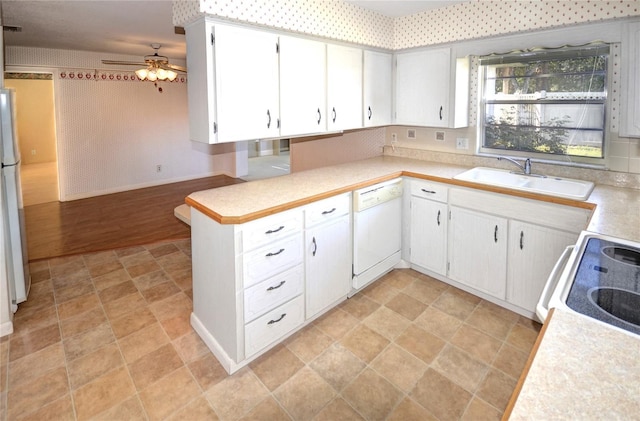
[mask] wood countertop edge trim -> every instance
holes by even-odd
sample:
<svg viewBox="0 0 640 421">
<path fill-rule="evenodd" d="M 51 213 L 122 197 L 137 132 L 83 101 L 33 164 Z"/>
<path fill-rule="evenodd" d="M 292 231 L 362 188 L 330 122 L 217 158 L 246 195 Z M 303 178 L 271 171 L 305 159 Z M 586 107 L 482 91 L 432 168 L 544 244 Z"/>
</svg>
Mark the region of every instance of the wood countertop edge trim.
<svg viewBox="0 0 640 421">
<path fill-rule="evenodd" d="M 530 370 L 533 362 L 535 358 L 555 310 L 553 307 L 549 312 L 546 321 L 545 321 L 527 360 L 524 368 L 503 414 L 502 421 L 507 421 L 511 415 Z"/>
<path fill-rule="evenodd" d="M 551 196 L 525 192 L 511 189 L 486 185 L 437 176 L 433 176 L 409 171 L 399 171 L 358 183 L 304 198 L 247 214 L 241 215 L 223 216 L 198 202 L 188 196 L 184 199 L 186 204 L 197 209 L 220 224 L 240 224 L 318 201 L 330 197 L 362 188 L 399 177 L 409 177 L 443 183 L 451 185 L 513 196 L 540 201 L 586 209 L 592 211 L 598 206 L 588 201 L 579 201 Z"/>
</svg>

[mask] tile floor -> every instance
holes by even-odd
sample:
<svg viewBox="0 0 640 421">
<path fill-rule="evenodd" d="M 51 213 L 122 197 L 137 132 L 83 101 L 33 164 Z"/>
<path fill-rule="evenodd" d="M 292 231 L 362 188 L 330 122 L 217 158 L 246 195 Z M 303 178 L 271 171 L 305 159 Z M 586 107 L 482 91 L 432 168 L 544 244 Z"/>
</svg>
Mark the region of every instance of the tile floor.
<svg viewBox="0 0 640 421">
<path fill-rule="evenodd" d="M 137 419 L 208 420 L 406 420 L 500 419 L 540 328 L 538 324 L 412 270 L 396 270 L 319 319 L 237 373 L 229 377 L 188 324 L 191 307 L 191 281 L 189 240 L 65 258 L 59 258 L 32 264 L 33 286 L 29 301 L 15 314 L 15 333 L 0 339 L 0 419 L 15 420 L 133 420 Z"/>
</svg>

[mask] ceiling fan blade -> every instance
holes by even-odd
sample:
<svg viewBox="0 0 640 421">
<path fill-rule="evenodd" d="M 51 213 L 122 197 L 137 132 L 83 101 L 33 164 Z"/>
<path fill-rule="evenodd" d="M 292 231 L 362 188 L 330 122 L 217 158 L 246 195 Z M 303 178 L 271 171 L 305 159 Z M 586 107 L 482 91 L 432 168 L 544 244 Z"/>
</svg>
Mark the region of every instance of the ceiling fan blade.
<svg viewBox="0 0 640 421">
<path fill-rule="evenodd" d="M 166 64 L 165 66 L 170 69 L 181 72 L 186 73 L 187 73 L 187 68 L 182 66 L 174 65 L 170 64 Z"/>
<path fill-rule="evenodd" d="M 140 66 L 144 66 L 148 65 L 146 63 L 134 62 L 127 61 L 109 60 L 102 60 L 103 65 L 104 64 L 111 65 L 123 65 Z"/>
</svg>

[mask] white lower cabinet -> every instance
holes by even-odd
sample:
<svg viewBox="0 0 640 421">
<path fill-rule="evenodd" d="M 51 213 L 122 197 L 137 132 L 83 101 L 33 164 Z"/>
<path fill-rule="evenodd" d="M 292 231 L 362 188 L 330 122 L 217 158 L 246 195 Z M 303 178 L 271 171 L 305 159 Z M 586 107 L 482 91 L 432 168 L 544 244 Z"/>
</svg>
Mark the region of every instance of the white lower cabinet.
<svg viewBox="0 0 640 421">
<path fill-rule="evenodd" d="M 411 220 L 410 237 L 410 259 L 411 263 L 439 274 L 446 275 L 447 253 L 447 234 L 448 220 L 447 187 L 441 184 L 413 180 L 411 184 L 410 215 Z"/>
<path fill-rule="evenodd" d="M 505 299 L 506 284 L 507 248 L 507 220 L 504 218 L 454 206 L 450 206 L 449 261 L 449 277 L 453 280 L 461 283 L 500 299 Z"/>
<path fill-rule="evenodd" d="M 507 285 L 507 301 L 531 312 L 535 312 L 535 308 L 543 288 L 554 265 L 566 247 L 575 243 L 579 234 L 562 231 L 520 221 L 514 220 L 509 222 L 508 263 L 507 277 L 509 281 Z"/>
</svg>

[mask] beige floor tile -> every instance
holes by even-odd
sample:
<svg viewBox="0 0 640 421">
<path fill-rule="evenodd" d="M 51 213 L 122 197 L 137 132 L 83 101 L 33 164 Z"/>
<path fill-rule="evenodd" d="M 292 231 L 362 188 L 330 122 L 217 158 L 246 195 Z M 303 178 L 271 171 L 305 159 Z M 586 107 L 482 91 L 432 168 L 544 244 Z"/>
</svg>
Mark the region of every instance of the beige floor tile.
<svg viewBox="0 0 640 421">
<path fill-rule="evenodd" d="M 340 344 L 336 343 L 330 347 L 310 364 L 310 367 L 316 371 L 319 375 L 337 391 L 339 392 L 349 383 L 366 367 L 365 363 Z"/>
<path fill-rule="evenodd" d="M 113 421 L 117 420 L 138 421 L 146 421 L 147 417 L 138 396 L 133 396 L 93 417 L 91 421 Z"/>
<path fill-rule="evenodd" d="M 496 357 L 502 345 L 502 341 L 496 339 L 464 323 L 452 338 L 450 342 L 471 355 L 475 358 L 487 364 L 491 364 Z"/>
<path fill-rule="evenodd" d="M 9 390 L 7 394 L 8 414 L 8 419 L 12 420 L 24 415 L 34 412 L 51 403 L 69 394 L 68 379 L 65 367 L 61 367 L 50 371 L 43 375 Z"/>
<path fill-rule="evenodd" d="M 9 373 L 9 389 L 12 389 L 20 385 L 33 380 L 41 376 L 54 369 L 65 366 L 65 359 L 64 350 L 61 342 L 56 343 L 36 352 L 27 355 L 22 358 L 15 360 L 8 365 Z"/>
<path fill-rule="evenodd" d="M 415 321 L 415 324 L 425 330 L 439 337 L 444 340 L 450 340 L 458 329 L 459 329 L 463 322 L 457 318 L 452 316 L 432 307 L 428 307 Z"/>
<path fill-rule="evenodd" d="M 139 292 L 137 291 L 119 299 L 103 304 L 103 307 L 107 316 L 111 320 L 115 320 L 125 315 L 142 307 L 146 307 L 147 303 Z"/>
<path fill-rule="evenodd" d="M 55 305 L 55 298 L 53 290 L 52 290 L 50 281 L 46 281 L 33 285 L 32 286 L 28 300 L 19 305 L 20 311 L 35 313 L 44 308 L 50 307 Z M 42 292 L 38 291 L 38 288 L 42 288 Z"/>
<path fill-rule="evenodd" d="M 526 364 L 529 354 L 528 352 L 525 352 L 515 348 L 507 344 L 504 344 L 492 364 L 494 367 L 502 371 L 515 379 L 519 378 Z"/>
<path fill-rule="evenodd" d="M 147 246 L 147 249 L 152 256 L 156 259 L 165 255 L 173 253 L 179 250 L 175 244 L 171 243 L 160 243 L 156 245 Z"/>
<path fill-rule="evenodd" d="M 417 382 L 422 377 L 428 366 L 422 361 L 396 345 L 393 344 L 388 347 L 372 362 L 370 366 L 402 391 L 408 393 L 414 388 Z"/>
<path fill-rule="evenodd" d="M 403 393 L 395 387 L 388 381 L 372 370 L 367 368 L 350 384 L 346 387 L 342 393 L 343 398 L 361 414 L 368 420 L 384 420 L 393 410 L 396 405 L 403 397 Z"/>
<path fill-rule="evenodd" d="M 133 281 L 137 288 L 141 291 L 145 290 L 166 282 L 171 282 L 171 280 L 167 274 L 161 270 L 153 272 L 134 278 Z"/>
<path fill-rule="evenodd" d="M 138 265 L 151 262 L 155 262 L 153 256 L 145 247 L 140 247 L 136 249 L 131 249 L 131 252 L 124 256 L 120 256 L 120 260 L 126 269 L 127 268 Z"/>
<path fill-rule="evenodd" d="M 145 306 L 134 310 L 119 318 L 111 321 L 111 326 L 115 336 L 119 339 L 145 328 L 158 322 L 152 312 Z"/>
<path fill-rule="evenodd" d="M 282 406 L 292 417 L 295 421 L 304 420 L 311 420 L 326 404 L 332 400 L 335 395 L 335 391 L 320 375 L 310 368 L 306 367 L 296 373 L 293 377 L 274 392 L 274 396 Z"/>
<path fill-rule="evenodd" d="M 195 331 L 190 331 L 190 332 L 172 342 L 177 353 L 185 363 L 188 363 L 211 351 Z"/>
<path fill-rule="evenodd" d="M 91 330 L 97 327 L 107 321 L 104 311 L 101 306 L 99 306 L 86 312 L 64 320 L 60 320 L 60 327 L 63 338 L 68 338 L 89 330 Z"/>
<path fill-rule="evenodd" d="M 538 336 L 539 333 L 520 324 L 515 324 L 512 328 L 506 340 L 506 342 L 515 347 L 525 352 L 529 352 L 533 346 Z"/>
<path fill-rule="evenodd" d="M 389 343 L 389 340 L 362 324 L 357 326 L 341 339 L 340 343 L 360 359 L 367 363 L 371 362 Z"/>
<path fill-rule="evenodd" d="M 171 318 L 162 320 L 160 322 L 162 326 L 169 338 L 173 340 L 177 338 L 185 335 L 193 331 L 190 322 L 191 310 L 185 310 L 181 313 Z"/>
<path fill-rule="evenodd" d="M 147 289 L 141 291 L 141 293 L 147 302 L 151 303 L 162 300 L 175 294 L 183 292 L 182 290 L 176 286 L 173 281 L 169 281 L 154 286 Z"/>
<path fill-rule="evenodd" d="M 95 289 L 90 279 L 80 282 L 74 284 L 63 288 L 55 289 L 55 300 L 58 305 L 69 301 L 77 297 L 87 294 L 95 292 Z"/>
<path fill-rule="evenodd" d="M 84 272 L 84 277 L 89 277 L 89 275 L 82 256 L 75 255 L 77 256 L 70 256 L 49 260 L 49 264 L 52 278 L 60 278 L 65 277 L 67 278 L 77 276 L 78 272 Z"/>
<path fill-rule="evenodd" d="M 415 326 L 411 325 L 404 333 L 395 340 L 396 343 L 407 351 L 428 364 L 432 362 L 445 346 L 445 342 L 439 338 L 426 331 Z"/>
<path fill-rule="evenodd" d="M 124 362 L 117 344 L 114 342 L 96 350 L 91 353 L 76 359 L 68 363 L 67 368 L 69 376 L 71 387 L 74 390 L 83 385 L 88 383 L 113 370 L 124 365 Z"/>
<path fill-rule="evenodd" d="M 204 355 L 188 364 L 189 369 L 199 385 L 205 391 L 222 381 L 228 377 L 227 373 L 215 357 L 210 352 Z"/>
<path fill-rule="evenodd" d="M 334 339 L 324 333 L 313 325 L 309 325 L 285 341 L 285 345 L 304 362 L 308 363 L 314 359 L 328 348 L 334 341 Z"/>
<path fill-rule="evenodd" d="M 133 282 L 129 280 L 106 288 L 102 290 L 98 293 L 101 300 L 103 304 L 111 302 L 128 295 L 137 292 L 137 290 Z"/>
<path fill-rule="evenodd" d="M 250 367 L 254 373 L 270 391 L 273 391 L 288 380 L 305 365 L 296 355 L 283 345 L 279 345 L 274 348 L 250 364 Z"/>
<path fill-rule="evenodd" d="M 150 308 L 158 320 L 163 321 L 177 316 L 183 314 L 185 311 L 192 312 L 193 305 L 189 298 L 183 294 L 175 294 L 165 299 L 155 302 L 150 305 Z"/>
<path fill-rule="evenodd" d="M 352 408 L 347 402 L 340 398 L 335 398 L 313 418 L 313 421 L 334 421 L 338 420 L 345 421 L 365 421 L 365 419 Z"/>
<path fill-rule="evenodd" d="M 391 341 L 393 340 L 405 331 L 410 324 L 409 320 L 390 309 L 384 306 L 379 308 L 363 321 L 364 325 L 365 325 Z"/>
<path fill-rule="evenodd" d="M 135 385 L 138 391 L 142 390 L 166 376 L 184 365 L 183 362 L 171 343 L 168 343 L 136 360 L 136 361 L 130 364 L 128 368 Z"/>
<path fill-rule="evenodd" d="M 433 302 L 432 306 L 437 309 L 445 313 L 455 317 L 463 321 L 469 317 L 477 305 L 477 303 L 470 302 L 463 296 L 454 292 L 453 287 L 443 293 Z"/>
<path fill-rule="evenodd" d="M 109 323 L 105 322 L 98 326 L 73 337 L 64 339 L 63 344 L 67 360 L 70 361 L 87 354 L 107 344 L 116 341 Z"/>
<path fill-rule="evenodd" d="M 267 397 L 254 408 L 246 415 L 239 419 L 242 421 L 290 421 L 291 417 L 283 410 L 275 399 L 271 397 Z"/>
<path fill-rule="evenodd" d="M 340 339 L 348 332 L 360 322 L 357 319 L 345 311 L 344 311 L 339 308 L 334 308 L 315 322 L 315 326 L 322 330 L 322 331 L 336 340 Z"/>
<path fill-rule="evenodd" d="M 211 407 L 207 400 L 204 397 L 200 396 L 174 413 L 165 420 L 170 421 L 212 421 L 216 421 L 220 419 Z M 264 418 L 262 419 L 266 420 L 269 418 Z"/>
<path fill-rule="evenodd" d="M 36 352 L 60 341 L 60 328 L 56 323 L 48 326 L 31 331 L 26 334 L 18 336 L 12 336 L 10 344 L 9 360 L 14 361 L 32 353 Z"/>
<path fill-rule="evenodd" d="M 65 320 L 78 315 L 94 309 L 102 305 L 95 291 L 89 292 L 89 293 L 76 297 L 57 306 L 58 313 L 60 320 Z"/>
<path fill-rule="evenodd" d="M 147 413 L 150 420 L 159 420 L 165 418 L 177 410 L 190 403 L 201 391 L 186 367 L 182 367 L 146 389 L 140 393 L 140 398 Z"/>
<path fill-rule="evenodd" d="M 350 314 L 354 317 L 359 320 L 363 320 L 375 311 L 381 304 L 369 298 L 362 294 L 358 294 L 342 302 L 339 307 Z"/>
<path fill-rule="evenodd" d="M 512 311 L 485 300 L 481 300 L 479 307 L 491 311 L 495 315 L 503 319 L 508 322 L 517 322 L 521 317 L 523 317 Z"/>
<path fill-rule="evenodd" d="M 495 369 L 490 369 L 484 380 L 477 391 L 476 395 L 501 411 L 504 411 L 518 381 Z"/>
<path fill-rule="evenodd" d="M 116 261 L 118 261 L 118 256 L 111 250 L 107 250 L 109 251 L 104 251 L 100 252 L 85 254 L 81 256 L 84 261 L 85 265 L 89 268 L 105 263 Z"/>
<path fill-rule="evenodd" d="M 253 373 L 250 369 L 244 368 L 211 387 L 206 393 L 207 399 L 221 419 L 237 419 L 245 415 L 260 402 L 269 395 L 269 391 L 265 387 Z"/>
<path fill-rule="evenodd" d="M 24 311 L 21 307 L 15 315 L 13 323 L 14 331 L 13 337 L 21 336 L 23 335 L 48 326 L 57 325 L 59 321 L 55 306 L 51 305 L 43 308 L 35 308 L 34 311 Z"/>
<path fill-rule="evenodd" d="M 169 272 L 177 270 L 181 270 L 188 267 L 191 267 L 191 262 L 190 258 L 181 251 L 177 251 L 173 253 L 166 254 L 157 258 L 156 260 L 161 267 L 166 271 Z"/>
<path fill-rule="evenodd" d="M 89 266 L 88 267 L 91 277 L 97 277 L 111 273 L 123 269 L 122 265 L 119 261 L 116 260 L 112 261 L 104 262 Z"/>
<path fill-rule="evenodd" d="M 397 269 L 399 270 L 394 270 L 382 277 L 379 281 L 388 285 L 395 288 L 400 291 L 404 290 L 407 287 L 416 279 L 414 275 L 416 272 L 412 270 L 406 269 Z"/>
<path fill-rule="evenodd" d="M 438 421 L 434 416 L 421 406 L 409 398 L 405 398 L 394 410 L 387 419 L 387 421 Z"/>
<path fill-rule="evenodd" d="M 37 421 L 50 420 L 69 421 L 73 421 L 76 419 L 70 394 L 67 394 L 62 397 L 36 410 L 36 411 L 25 416 L 20 415 L 20 421 Z"/>
<path fill-rule="evenodd" d="M 512 327 L 517 322 L 514 320 L 506 320 L 498 314 L 482 306 L 478 306 L 466 321 L 470 325 L 500 340 L 504 340 L 507 336 Z"/>
<path fill-rule="evenodd" d="M 141 246 L 135 246 L 131 247 L 114 250 L 119 259 L 127 259 L 138 254 L 143 253 L 147 251 L 145 247 Z M 125 264 L 124 261 L 123 264 Z"/>
<path fill-rule="evenodd" d="M 475 359 L 467 353 L 456 347 L 451 345 L 447 345 L 434 361 L 432 367 L 441 374 L 464 388 L 471 393 L 474 393 L 485 376 L 489 367 L 485 364 Z"/>
<path fill-rule="evenodd" d="M 180 289 L 184 291 L 192 288 L 192 271 L 191 266 L 180 269 L 176 269 L 166 270 L 166 272 L 173 281 Z"/>
<path fill-rule="evenodd" d="M 120 284 L 130 280 L 131 279 L 128 273 L 124 268 L 120 268 L 120 269 L 112 271 L 104 275 L 93 278 L 93 282 L 95 287 L 99 292 L 106 289 Z"/>
<path fill-rule="evenodd" d="M 108 373 L 101 377 L 77 389 L 73 393 L 73 398 L 77 416 L 79 420 L 87 419 L 119 404 L 135 394 L 135 388 L 125 366 Z"/>
<path fill-rule="evenodd" d="M 392 299 L 385 304 L 387 307 L 411 321 L 415 320 L 418 316 L 424 312 L 427 307 L 427 305 L 403 293 L 399 293 Z"/>
<path fill-rule="evenodd" d="M 420 404 L 436 417 L 442 420 L 447 420 L 460 419 L 473 395 L 471 394 L 434 370 L 429 368 L 423 377 L 419 380 L 410 397 Z"/>
<path fill-rule="evenodd" d="M 156 323 L 119 340 L 119 344 L 124 357 L 127 363 L 132 363 L 147 354 L 159 348 L 169 342 L 169 339 L 162 328 L 158 323 Z"/>
<path fill-rule="evenodd" d="M 382 305 L 383 305 L 395 297 L 399 293 L 398 289 L 392 287 L 386 283 L 382 282 L 374 282 L 361 291 L 361 294 Z"/>
<path fill-rule="evenodd" d="M 449 287 L 445 284 L 432 278 L 426 277 L 421 278 L 417 278 L 409 285 L 403 289 L 404 293 L 428 305 L 429 305 L 439 298 L 441 294 L 445 292 Z"/>
<path fill-rule="evenodd" d="M 138 264 L 134 264 L 126 267 L 127 271 L 132 278 L 134 278 L 153 272 L 160 270 L 162 268 L 154 261 L 143 262 Z"/>
<path fill-rule="evenodd" d="M 478 398 L 473 398 L 470 403 L 462 418 L 463 421 L 499 421 L 502 417 L 502 412 L 498 410 L 492 406 Z"/>
</svg>

